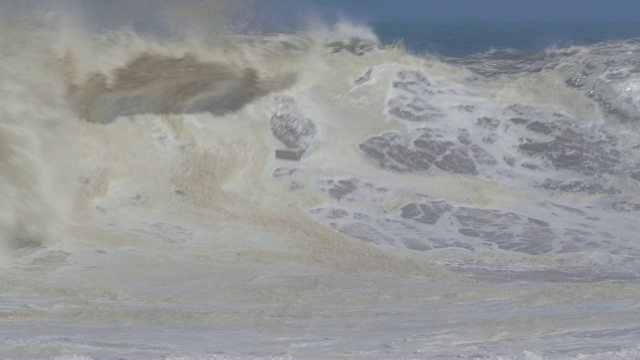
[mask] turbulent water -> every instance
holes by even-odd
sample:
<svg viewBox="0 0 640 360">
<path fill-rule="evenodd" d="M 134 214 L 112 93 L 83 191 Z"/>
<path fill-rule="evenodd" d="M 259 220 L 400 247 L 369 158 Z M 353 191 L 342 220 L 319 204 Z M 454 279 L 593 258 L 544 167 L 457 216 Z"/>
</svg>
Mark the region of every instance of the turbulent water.
<svg viewBox="0 0 640 360">
<path fill-rule="evenodd" d="M 0 41 L 0 238 L 3 250 L 0 278 L 0 353 L 3 358 L 112 359 L 377 358 L 548 359 L 627 359 L 640 357 L 640 222 L 640 39 L 631 39 L 537 52 L 495 51 L 464 57 L 415 56 L 396 46 L 382 46 L 367 28 L 344 25 L 278 35 L 223 35 L 200 38 L 153 37 L 124 29 L 95 34 L 47 17 L 31 26 L 5 26 Z"/>
</svg>

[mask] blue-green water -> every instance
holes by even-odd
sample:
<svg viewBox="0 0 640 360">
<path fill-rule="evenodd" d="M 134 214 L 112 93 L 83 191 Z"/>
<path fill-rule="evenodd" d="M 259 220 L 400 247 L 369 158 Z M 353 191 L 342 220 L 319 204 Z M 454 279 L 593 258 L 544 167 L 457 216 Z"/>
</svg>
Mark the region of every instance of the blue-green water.
<svg viewBox="0 0 640 360">
<path fill-rule="evenodd" d="M 616 40 L 640 37 L 640 23 L 618 22 L 611 22 L 591 23 L 587 22 L 571 23 L 539 22 L 534 23 L 466 22 L 416 23 L 383 22 L 373 24 L 374 30 L 382 42 L 387 44 L 400 41 L 411 51 L 417 53 L 429 53 L 450 56 L 462 56 L 496 50 L 508 49 L 537 51 L 555 47 L 565 47 L 577 45 L 588 45 L 609 40 Z"/>
</svg>

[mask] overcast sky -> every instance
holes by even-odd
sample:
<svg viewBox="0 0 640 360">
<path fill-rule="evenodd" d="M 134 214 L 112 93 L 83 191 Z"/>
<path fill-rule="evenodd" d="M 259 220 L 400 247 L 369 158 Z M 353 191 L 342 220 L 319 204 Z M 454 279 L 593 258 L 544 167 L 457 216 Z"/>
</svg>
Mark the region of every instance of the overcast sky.
<svg viewBox="0 0 640 360">
<path fill-rule="evenodd" d="M 393 20 L 440 20 L 444 21 L 457 20 L 506 21 L 640 21 L 640 0 L 309 0 L 330 16 L 338 17 L 345 16 L 366 21 Z"/>
</svg>

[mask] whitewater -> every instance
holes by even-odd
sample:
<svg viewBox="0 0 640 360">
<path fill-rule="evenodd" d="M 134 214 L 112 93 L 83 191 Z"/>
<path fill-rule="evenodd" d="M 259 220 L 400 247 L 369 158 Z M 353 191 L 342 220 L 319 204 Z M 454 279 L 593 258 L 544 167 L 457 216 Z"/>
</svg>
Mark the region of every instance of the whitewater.
<svg viewBox="0 0 640 360">
<path fill-rule="evenodd" d="M 3 11 L 0 44 L 0 357 L 10 359 L 308 359 L 312 358 L 397 359 L 634 359 L 640 357 L 640 130 L 640 39 L 629 39 L 534 52 L 502 50 L 456 58 L 410 53 L 400 44 L 382 45 L 370 28 L 342 23 L 292 32 L 264 33 L 237 30 L 221 20 L 225 28 L 194 26 L 184 33 L 151 33 L 120 26 L 96 31 L 72 8 Z"/>
</svg>

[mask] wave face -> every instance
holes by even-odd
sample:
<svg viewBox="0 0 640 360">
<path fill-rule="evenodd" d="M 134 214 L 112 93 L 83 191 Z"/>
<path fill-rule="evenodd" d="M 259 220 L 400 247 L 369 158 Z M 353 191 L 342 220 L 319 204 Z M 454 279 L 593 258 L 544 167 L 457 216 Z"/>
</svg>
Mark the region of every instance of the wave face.
<svg viewBox="0 0 640 360">
<path fill-rule="evenodd" d="M 417 57 L 398 47 L 383 47 L 367 28 L 343 24 L 296 33 L 265 35 L 223 33 L 207 38 L 154 37 L 127 29 L 94 34 L 49 15 L 27 27 L 5 25 L 0 45 L 0 239 L 4 249 L 0 312 L 4 337 L 0 352 L 17 357 L 76 353 L 99 358 L 115 354 L 128 358 L 175 356 L 276 356 L 308 358 L 328 355 L 362 357 L 432 356 L 470 358 L 526 358 L 576 356 L 595 359 L 636 354 L 640 333 L 637 326 L 640 214 L 640 41 L 633 39 L 537 52 L 497 51 L 459 58 Z"/>
</svg>

